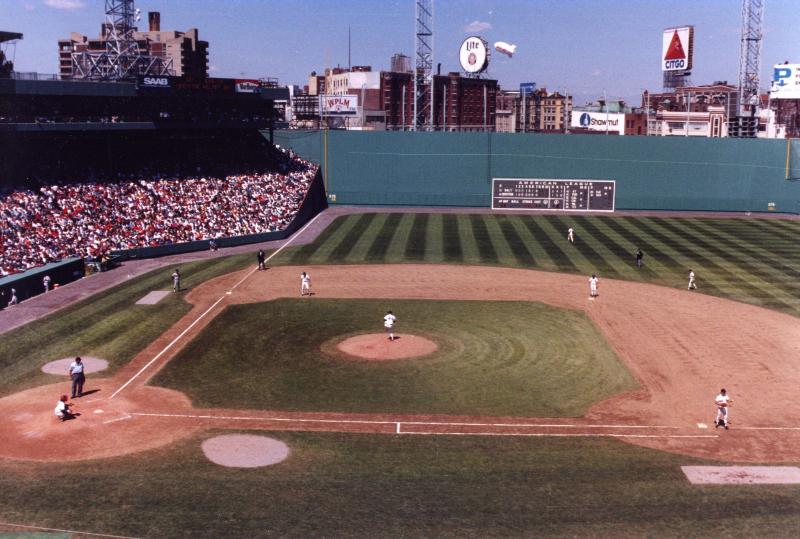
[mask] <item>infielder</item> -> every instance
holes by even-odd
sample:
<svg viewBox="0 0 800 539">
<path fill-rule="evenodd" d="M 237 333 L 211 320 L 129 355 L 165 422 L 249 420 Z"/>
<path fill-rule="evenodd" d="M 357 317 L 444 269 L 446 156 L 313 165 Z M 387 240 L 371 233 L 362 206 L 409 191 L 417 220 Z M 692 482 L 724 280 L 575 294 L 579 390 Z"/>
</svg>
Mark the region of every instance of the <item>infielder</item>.
<svg viewBox="0 0 800 539">
<path fill-rule="evenodd" d="M 393 332 L 393 327 L 396 320 L 396 316 L 391 311 L 387 311 L 386 315 L 384 317 L 384 325 L 385 329 L 389 336 L 388 339 L 391 341 L 395 340 Z"/>
<path fill-rule="evenodd" d="M 574 244 L 574 229 L 571 227 L 569 227 L 568 230 L 567 238 L 569 242 Z"/>
<path fill-rule="evenodd" d="M 589 279 L 590 289 L 590 298 L 594 298 L 598 296 L 598 291 L 597 293 L 599 279 L 597 278 L 595 274 L 592 274 L 591 278 Z"/>
<path fill-rule="evenodd" d="M 310 284 L 310 276 L 305 272 L 301 272 L 301 296 L 308 294 L 309 296 L 311 295 Z"/>
<path fill-rule="evenodd" d="M 727 396 L 726 389 L 720 389 L 720 394 L 715 399 L 715 404 L 717 408 L 717 412 L 715 420 L 715 428 L 722 426 L 728 431 L 729 425 L 729 416 L 728 407 L 733 401 Z"/>
<path fill-rule="evenodd" d="M 695 274 L 692 269 L 689 270 L 688 279 L 688 286 L 687 290 L 694 290 L 696 289 L 695 278 Z"/>
</svg>

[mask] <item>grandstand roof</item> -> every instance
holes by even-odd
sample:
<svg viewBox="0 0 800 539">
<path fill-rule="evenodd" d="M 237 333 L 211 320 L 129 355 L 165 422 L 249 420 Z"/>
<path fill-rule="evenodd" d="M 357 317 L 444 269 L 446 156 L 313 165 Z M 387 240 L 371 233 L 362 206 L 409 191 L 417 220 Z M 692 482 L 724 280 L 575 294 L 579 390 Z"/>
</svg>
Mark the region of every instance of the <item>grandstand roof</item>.
<svg viewBox="0 0 800 539">
<path fill-rule="evenodd" d="M 24 38 L 22 33 L 11 32 L 5 31 L 0 31 L 0 42 L 4 42 Z"/>
</svg>

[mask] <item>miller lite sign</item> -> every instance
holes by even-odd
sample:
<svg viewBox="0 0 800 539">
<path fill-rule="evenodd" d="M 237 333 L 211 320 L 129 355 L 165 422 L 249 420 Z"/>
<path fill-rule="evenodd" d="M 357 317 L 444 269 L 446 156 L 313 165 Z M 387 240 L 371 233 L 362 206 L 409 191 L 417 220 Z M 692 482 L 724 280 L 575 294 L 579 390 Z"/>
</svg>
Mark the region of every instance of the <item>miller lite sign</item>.
<svg viewBox="0 0 800 539">
<path fill-rule="evenodd" d="M 662 71 L 684 72 L 692 69 L 694 30 L 693 26 L 665 29 L 662 38 Z"/>
<path fill-rule="evenodd" d="M 462 68 L 466 73 L 473 74 L 481 73 L 488 67 L 489 59 L 489 51 L 487 42 L 480 37 L 476 36 L 470 36 L 464 40 L 460 48 L 459 57 Z"/>
</svg>

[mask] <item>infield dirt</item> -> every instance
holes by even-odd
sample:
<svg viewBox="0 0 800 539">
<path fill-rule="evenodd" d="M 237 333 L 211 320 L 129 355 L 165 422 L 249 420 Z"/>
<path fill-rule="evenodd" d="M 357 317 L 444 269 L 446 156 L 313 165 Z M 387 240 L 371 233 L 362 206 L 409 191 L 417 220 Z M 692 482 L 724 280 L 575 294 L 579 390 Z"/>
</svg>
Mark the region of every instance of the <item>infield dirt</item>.
<svg viewBox="0 0 800 539">
<path fill-rule="evenodd" d="M 790 406 L 800 379 L 796 364 L 800 321 L 788 315 L 732 301 L 676 289 L 601 278 L 599 299 L 589 302 L 587 277 L 517 269 L 409 264 L 403 265 L 276 267 L 267 272 L 242 271 L 214 279 L 187 293 L 193 309 L 111 378 L 88 378 L 86 390 L 97 392 L 78 401 L 79 418 L 60 424 L 51 411 L 67 383 L 39 387 L 0 400 L 0 456 L 33 460 L 79 460 L 131 453 L 167 444 L 205 428 L 366 432 L 554 436 L 612 436 L 646 447 L 723 460 L 749 462 L 800 461 L 800 413 Z M 583 419 L 502 417 L 422 416 L 316 413 L 251 410 L 195 410 L 185 395 L 145 383 L 228 304 L 257 302 L 296 295 L 300 270 L 312 273 L 316 298 L 392 298 L 538 301 L 558 307 L 585 311 L 641 385 L 640 389 L 596 403 Z M 712 424 L 715 394 L 726 386 L 734 400 L 731 431 L 698 428 L 699 423 Z"/>
</svg>

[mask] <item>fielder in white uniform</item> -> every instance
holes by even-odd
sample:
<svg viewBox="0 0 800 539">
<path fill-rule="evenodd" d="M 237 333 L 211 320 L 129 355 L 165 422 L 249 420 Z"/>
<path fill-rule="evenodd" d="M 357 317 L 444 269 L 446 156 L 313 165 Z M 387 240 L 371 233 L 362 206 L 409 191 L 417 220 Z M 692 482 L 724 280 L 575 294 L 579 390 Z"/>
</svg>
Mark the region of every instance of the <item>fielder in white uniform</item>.
<svg viewBox="0 0 800 539">
<path fill-rule="evenodd" d="M 691 268 L 689 271 L 688 280 L 689 278 L 688 286 L 687 290 L 694 290 L 696 289 L 695 278 L 695 274 Z"/>
<path fill-rule="evenodd" d="M 396 320 L 396 316 L 391 311 L 387 311 L 386 315 L 384 317 L 384 326 L 386 331 L 389 335 L 389 340 L 392 341 L 395 339 L 393 332 L 393 327 Z"/>
<path fill-rule="evenodd" d="M 568 233 L 567 237 L 569 242 L 572 243 L 574 243 L 574 230 L 571 226 L 569 229 L 568 227 Z"/>
<path fill-rule="evenodd" d="M 729 414 L 728 409 L 732 401 L 727 395 L 726 389 L 720 389 L 720 394 L 715 399 L 715 404 L 717 408 L 717 412 L 715 420 L 715 428 L 722 426 L 727 430 L 729 427 Z"/>
<path fill-rule="evenodd" d="M 301 296 L 308 294 L 309 296 L 311 295 L 310 284 L 310 276 L 305 272 L 301 272 Z"/>
<path fill-rule="evenodd" d="M 589 279 L 590 289 L 590 297 L 592 298 L 597 297 L 598 293 L 597 292 L 599 279 L 597 278 L 595 274 L 592 274 L 591 278 Z"/>
</svg>

